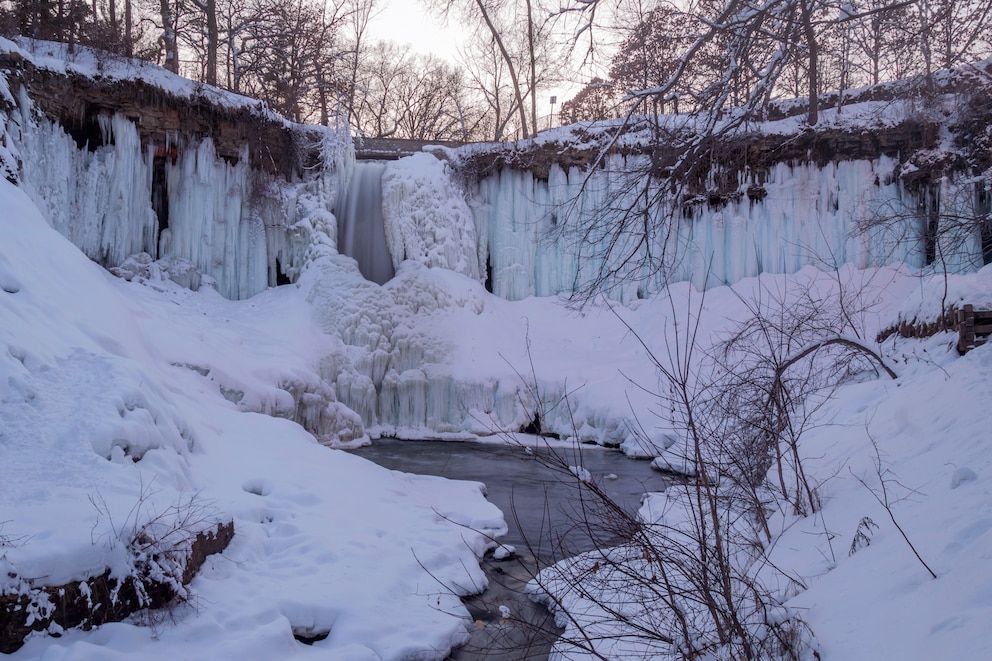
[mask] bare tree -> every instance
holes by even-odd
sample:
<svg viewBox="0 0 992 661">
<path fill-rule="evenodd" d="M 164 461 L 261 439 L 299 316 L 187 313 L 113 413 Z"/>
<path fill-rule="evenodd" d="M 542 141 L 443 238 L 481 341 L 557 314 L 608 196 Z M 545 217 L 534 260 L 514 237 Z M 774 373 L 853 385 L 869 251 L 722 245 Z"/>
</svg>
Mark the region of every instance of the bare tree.
<svg viewBox="0 0 992 661">
<path fill-rule="evenodd" d="M 537 572 L 527 588 L 534 598 L 542 599 L 566 630 L 555 646 L 561 656 L 579 653 L 596 658 L 698 658 L 799 659 L 816 645 L 803 619 L 784 605 L 784 594 L 765 585 L 768 577 L 802 590 L 800 579 L 781 572 L 769 559 L 770 544 L 760 538 L 773 534 L 758 522 L 769 502 L 764 501 L 772 462 L 747 467 L 753 471 L 744 481 L 755 485 L 749 493 L 733 475 L 740 466 L 723 436 L 729 427 L 711 391 L 715 387 L 737 389 L 741 384 L 718 375 L 697 332 L 704 307 L 702 300 L 692 302 L 684 317 L 672 305 L 676 335 L 666 343 L 667 351 L 657 354 L 641 341 L 659 375 L 659 408 L 671 411 L 671 428 L 684 431 L 681 442 L 684 477 L 651 499 L 652 511 L 643 517 L 614 502 L 590 475 L 584 474 L 571 455 L 550 452 L 533 455 L 563 481 L 571 479 L 577 489 L 574 524 L 597 542 L 597 549 L 558 562 Z M 739 400 L 755 411 L 767 405 L 764 392 L 745 387 Z M 569 407 L 568 400 L 542 403 L 533 388 L 540 415 L 549 407 Z M 802 324 L 799 312 L 793 321 Z"/>
<path fill-rule="evenodd" d="M 475 107 L 468 98 L 462 75 L 455 67 L 436 57 L 418 55 L 392 42 L 379 42 L 369 48 L 356 76 L 354 99 L 352 106 L 353 124 L 361 135 L 369 137 L 396 137 L 420 140 L 463 140 L 476 136 L 482 121 L 482 112 Z"/>
<path fill-rule="evenodd" d="M 539 13 L 548 14 L 535 0 L 455 0 L 430 0 L 429 5 L 446 20 L 458 19 L 461 24 L 474 25 L 479 29 L 475 40 L 490 44 L 502 61 L 500 69 L 508 78 L 513 95 L 513 106 L 523 138 L 537 133 L 537 91 L 548 71 L 548 64 L 552 57 L 549 40 L 552 23 L 538 20 Z M 489 80 L 487 76 L 472 76 L 477 84 Z M 488 95 L 490 104 L 499 92 Z M 497 125 L 503 123 L 496 117 Z M 530 120 L 527 110 L 530 106 Z"/>
<path fill-rule="evenodd" d="M 562 104 L 561 111 L 561 120 L 563 124 L 569 124 L 584 121 L 602 120 L 616 116 L 618 107 L 618 96 L 615 84 L 598 78 L 594 78 L 572 98 Z"/>
<path fill-rule="evenodd" d="M 376 0 L 348 0 L 346 6 L 346 12 L 348 52 L 350 68 L 349 85 L 347 100 L 349 119 L 356 127 L 359 123 L 355 110 L 356 102 L 356 95 L 360 94 L 359 85 L 359 69 L 366 55 L 368 47 L 365 37 L 369 23 L 376 12 Z"/>
<path fill-rule="evenodd" d="M 481 100 L 486 116 L 484 120 L 488 127 L 480 138 L 500 141 L 512 132 L 514 118 L 517 114 L 515 95 L 509 81 L 504 62 L 495 43 L 490 37 L 486 39 L 472 39 L 459 53 L 459 59 L 466 76 L 466 86 L 474 96 Z"/>
<path fill-rule="evenodd" d="M 992 51 L 989 36 L 992 31 L 992 0 L 918 0 L 914 4 L 917 10 L 919 47 L 924 57 L 925 74 L 929 75 L 939 68 L 949 68 L 974 58 L 986 57 Z"/>
<path fill-rule="evenodd" d="M 161 32 L 160 39 L 164 53 L 164 59 L 163 66 L 174 73 L 179 73 L 179 55 L 176 31 L 175 17 L 171 0 L 160 0 L 160 17 L 161 21 L 160 26 Z"/>
</svg>

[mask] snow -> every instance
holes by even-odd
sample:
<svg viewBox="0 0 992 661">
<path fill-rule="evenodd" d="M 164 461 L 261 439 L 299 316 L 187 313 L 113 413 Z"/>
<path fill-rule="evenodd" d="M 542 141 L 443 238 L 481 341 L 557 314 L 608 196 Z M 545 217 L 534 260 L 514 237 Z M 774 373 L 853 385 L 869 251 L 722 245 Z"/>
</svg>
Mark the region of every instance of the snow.
<svg viewBox="0 0 992 661">
<path fill-rule="evenodd" d="M 196 601 L 173 612 L 175 623 L 148 629 L 136 621 L 102 626 L 93 632 L 69 631 L 59 639 L 36 635 L 12 658 L 105 658 L 138 654 L 144 658 L 174 658 L 195 649 L 204 656 L 239 652 L 255 658 L 292 658 L 331 653 L 337 658 L 440 658 L 464 637 L 466 612 L 455 595 L 480 590 L 486 583 L 477 561 L 504 527 L 502 514 L 484 499 L 481 485 L 394 473 L 321 445 L 294 422 L 249 411 L 289 399 L 288 384 L 318 380 L 313 362 L 336 341 L 314 329 L 301 289 L 281 288 L 243 302 L 227 301 L 207 287 L 194 294 L 164 279 L 126 282 L 104 272 L 47 225 L 28 196 L 3 180 L 0 195 L 5 212 L 0 243 L 0 420 L 0 507 L 4 538 L 14 541 L 2 549 L 5 571 L 0 589 L 27 590 L 30 583 L 58 584 L 100 574 L 107 568 L 123 576 L 130 562 L 117 535 L 145 511 L 149 517 L 195 495 L 215 520 L 234 519 L 237 536 L 222 557 L 212 558 L 191 585 Z M 292 631 L 331 634 L 311 649 L 294 641 Z M 222 394 L 223 389 L 239 389 L 252 404 L 241 410 Z M 107 504 L 103 517 L 91 500 Z"/>
<path fill-rule="evenodd" d="M 501 556 L 514 550 L 492 542 L 506 527 L 481 485 L 390 472 L 334 449 L 384 435 L 462 439 L 524 429 L 536 422 L 567 444 L 593 441 L 686 473 L 684 434 L 670 408 L 655 362 L 670 361 L 691 327 L 702 345 L 732 335 L 755 301 L 788 309 L 808 296 L 828 307 L 845 292 L 860 292 L 854 320 L 863 341 L 900 318 L 934 319 L 942 302 L 992 307 L 992 267 L 966 274 L 978 245 L 968 236 L 943 269 L 921 270 L 921 247 L 888 234 L 854 238 L 849 231 L 860 217 L 908 203 L 888 160 L 778 165 L 764 183 L 767 198 L 699 212 L 679 227 L 685 281 L 620 292 L 577 309 L 556 295 L 582 274 L 573 253 L 543 244 L 551 204 L 561 204 L 580 184 L 579 173 L 552 169 L 549 183 L 507 170 L 481 185 L 473 209 L 452 185 L 443 162 L 425 154 L 384 167 L 384 214 L 397 275 L 381 286 L 364 279 L 355 260 L 338 253 L 338 221 L 330 212 L 351 167 L 350 155 L 328 142 L 324 167 L 303 185 L 270 188 L 264 217 L 246 206 L 248 172 L 218 160 L 208 139 L 189 146 L 169 169 L 171 223 L 162 249 L 150 207 L 150 154 L 141 152 L 132 123 L 117 116 L 104 122 L 114 144 L 86 153 L 47 121 L 30 116 L 23 99 L 5 122 L 0 163 L 10 173 L 22 161 L 22 189 L 0 179 L 0 591 L 34 594 L 31 588 L 134 570 L 124 542 L 132 527 L 194 497 L 210 521 L 235 521 L 233 545 L 208 561 L 190 587 L 195 598 L 159 620 L 147 615 L 85 631 L 33 636 L 12 658 L 245 658 L 439 659 L 467 637 L 468 613 L 457 597 L 485 587 L 478 560 L 490 548 Z M 899 374 L 896 381 L 865 372 L 824 399 L 800 447 L 823 507 L 814 517 L 772 512 L 769 578 L 796 577 L 772 586 L 778 620 L 801 611 L 822 658 L 982 658 L 991 647 L 992 535 L 988 409 L 992 345 L 958 356 L 946 332 L 921 341 L 891 337 L 877 349 Z M 685 524 L 685 505 L 674 491 L 646 496 L 639 516 L 649 523 Z M 574 214 L 591 210 L 630 164 L 619 157 L 580 194 Z M 597 615 L 581 591 L 564 592 L 565 624 Z M 894 515 L 937 578 L 932 580 L 875 497 L 888 489 Z M 605 622 L 595 632 L 620 638 L 606 656 L 638 651 L 617 622 Z M 266 277 L 277 257 L 294 272 L 295 284 L 271 289 Z M 864 516 L 875 522 L 870 543 L 847 555 Z M 595 557 L 622 557 L 623 547 L 568 562 L 593 571 Z M 31 55 L 53 67 L 96 67 L 45 56 Z M 183 90 L 176 78 L 141 68 L 169 89 Z M 133 75 L 136 64 L 110 63 L 107 75 Z M 487 254 L 497 296 L 480 284 Z M 712 254 L 712 280 L 698 276 L 701 256 Z M 118 279 L 88 260 L 88 255 L 117 266 Z M 581 658 L 563 638 L 557 651 L 564 658 Z M 292 634 L 327 637 L 308 648 Z M 40 615 L 52 605 L 38 596 L 32 607 Z M 18 94 L 1 83 L 0 94 L 11 103 Z M 284 216 L 276 230 L 265 219 Z"/>
</svg>

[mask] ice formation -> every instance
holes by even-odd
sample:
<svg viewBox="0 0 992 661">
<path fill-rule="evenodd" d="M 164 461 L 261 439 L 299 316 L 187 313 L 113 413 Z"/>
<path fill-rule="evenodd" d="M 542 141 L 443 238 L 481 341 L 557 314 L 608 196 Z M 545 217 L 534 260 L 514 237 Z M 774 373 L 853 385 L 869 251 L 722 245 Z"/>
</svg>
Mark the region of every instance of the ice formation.
<svg viewBox="0 0 992 661">
<path fill-rule="evenodd" d="M 628 428 L 627 408 L 599 403 L 591 393 L 576 410 L 553 406 L 541 412 L 541 402 L 559 402 L 583 376 L 562 364 L 527 375 L 527 355 L 506 356 L 491 346 L 475 350 L 502 356 L 472 371 L 461 367 L 477 357 L 458 353 L 466 341 L 444 327 L 465 311 L 496 324 L 482 281 L 498 296 L 509 301 L 568 294 L 603 271 L 617 270 L 606 283 L 611 297 L 627 305 L 680 280 L 700 287 L 733 282 L 762 273 L 793 273 L 808 265 L 869 267 L 898 261 L 917 267 L 935 260 L 956 273 L 981 262 L 983 245 L 973 228 L 953 226 L 953 217 L 971 212 L 973 184 L 948 177 L 923 191 L 906 189 L 895 158 L 779 163 L 760 175 L 743 172 L 737 191 L 718 204 L 696 203 L 676 210 L 637 201 L 646 183 L 640 156 L 614 156 L 594 172 L 551 165 L 546 179 L 527 171 L 505 169 L 464 190 L 454 182 L 448 162 L 425 152 L 389 163 L 358 162 L 340 132 L 326 131 L 316 165 L 292 182 L 250 169 L 246 151 L 231 163 L 218 156 L 212 140 L 169 135 L 164 146 L 142 145 L 135 123 L 120 114 L 99 117 L 103 144 L 79 146 L 59 125 L 35 115 L 25 92 L 2 89 L 11 109 L 0 164 L 15 174 L 52 224 L 88 255 L 124 278 L 167 278 L 194 289 L 206 281 L 227 298 L 248 298 L 273 285 L 296 281 L 307 290 L 320 326 L 341 343 L 318 367 L 327 388 L 307 378 L 270 383 L 281 393 L 270 401 L 236 400 L 238 407 L 297 419 L 322 438 L 344 442 L 364 434 L 345 406 L 358 413 L 371 434 L 409 437 L 466 436 L 534 427 L 586 441 L 622 445 L 632 453 L 654 457 L 667 442 L 663 430 L 649 438 Z M 612 232 L 619 209 L 634 209 L 660 228 L 650 249 L 665 260 L 665 270 L 642 271 L 638 261 L 604 265 L 601 257 L 608 243 L 633 250 L 638 235 Z M 230 394 L 240 391 L 237 383 L 221 383 Z M 884 225 L 872 224 L 877 216 L 897 219 Z"/>
<path fill-rule="evenodd" d="M 286 182 L 249 168 L 246 151 L 233 165 L 217 155 L 211 138 L 195 139 L 171 135 L 164 148 L 143 145 L 134 122 L 120 114 L 98 116 L 103 145 L 78 145 L 59 124 L 38 116 L 22 87 L 15 110 L 5 127 L 21 163 L 20 182 L 54 227 L 92 259 L 109 268 L 121 266 L 132 254 L 147 253 L 154 258 L 188 260 L 203 274 L 210 276 L 225 298 L 245 299 L 273 285 L 298 279 L 310 241 L 310 229 L 315 214 L 329 213 L 337 192 L 335 169 L 343 160 L 336 144 L 321 151 L 322 163 L 304 182 Z M 151 201 L 164 188 L 168 212 L 160 219 Z"/>
<path fill-rule="evenodd" d="M 478 226 L 482 228 L 491 267 L 493 292 L 510 300 L 572 292 L 602 270 L 617 270 L 607 283 L 613 297 L 626 302 L 660 290 L 666 282 L 690 281 L 698 287 L 732 283 L 760 273 L 793 273 L 808 263 L 829 269 L 849 262 L 861 268 L 899 262 L 922 267 L 927 261 L 926 233 L 928 217 L 918 194 L 910 192 L 896 176 L 899 163 L 891 157 L 811 163 L 777 163 L 760 182 L 750 174 L 742 177 L 737 196 L 717 205 L 697 204 L 675 212 L 661 205 L 645 207 L 638 199 L 646 184 L 637 157 L 613 156 L 602 169 L 591 172 L 575 167 L 566 171 L 553 164 L 546 182 L 529 172 L 505 169 L 479 183 L 475 211 Z M 651 248 L 654 255 L 665 255 L 665 270 L 644 270 L 639 259 L 603 268 L 601 257 L 609 243 L 630 247 L 641 238 L 635 233 L 611 232 L 627 209 L 648 215 L 657 229 Z M 981 241 L 974 227 L 963 229 L 935 227 L 940 244 L 935 252 L 951 272 L 971 270 L 982 263 Z M 943 220 L 973 205 L 973 183 L 944 180 L 937 199 L 944 200 Z M 895 220 L 882 227 L 872 221 L 883 217 Z M 750 199 L 748 190 L 763 190 L 760 199 Z M 949 203 L 963 208 L 949 210 Z"/>
<path fill-rule="evenodd" d="M 382 182 L 383 219 L 386 227 L 386 236 L 396 269 L 405 260 L 417 261 L 429 267 L 445 268 L 478 280 L 485 271 L 485 255 L 481 249 L 471 211 L 464 199 L 464 192 L 451 180 L 446 163 L 429 154 L 419 153 L 392 163 L 386 167 Z"/>
<path fill-rule="evenodd" d="M 35 110 L 22 87 L 17 106 L 6 129 L 19 153 L 22 185 L 45 215 L 50 224 L 92 259 L 108 266 L 119 266 L 127 256 L 141 252 L 157 254 L 158 224 L 151 202 L 153 152 L 143 149 L 135 125 L 123 116 L 101 117 L 99 121 L 106 145 L 92 149 L 80 148 L 61 126 L 45 118 L 33 116 Z"/>
</svg>

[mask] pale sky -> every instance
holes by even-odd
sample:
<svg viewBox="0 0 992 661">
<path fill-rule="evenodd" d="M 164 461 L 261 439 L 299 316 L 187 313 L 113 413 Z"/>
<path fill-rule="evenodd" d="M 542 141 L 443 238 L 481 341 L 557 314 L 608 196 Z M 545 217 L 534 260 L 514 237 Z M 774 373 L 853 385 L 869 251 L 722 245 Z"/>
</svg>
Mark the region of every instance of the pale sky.
<svg viewBox="0 0 992 661">
<path fill-rule="evenodd" d="M 377 16 L 369 23 L 369 35 L 375 40 L 384 40 L 409 45 L 415 50 L 422 53 L 430 53 L 456 62 L 459 35 L 456 28 L 441 26 L 441 20 L 430 14 L 418 0 L 383 0 Z"/>
<path fill-rule="evenodd" d="M 369 24 L 367 36 L 372 40 L 384 40 L 409 45 L 414 51 L 433 54 L 457 64 L 457 53 L 460 43 L 464 38 L 457 26 L 449 24 L 445 27 L 441 19 L 430 13 L 419 0 L 382 0 L 377 14 Z M 583 76 L 581 82 L 552 89 L 540 90 L 538 96 L 539 115 L 546 115 L 550 110 L 549 99 L 552 94 L 556 97 L 555 113 L 559 110 L 562 102 L 574 95 L 591 75 Z"/>
</svg>

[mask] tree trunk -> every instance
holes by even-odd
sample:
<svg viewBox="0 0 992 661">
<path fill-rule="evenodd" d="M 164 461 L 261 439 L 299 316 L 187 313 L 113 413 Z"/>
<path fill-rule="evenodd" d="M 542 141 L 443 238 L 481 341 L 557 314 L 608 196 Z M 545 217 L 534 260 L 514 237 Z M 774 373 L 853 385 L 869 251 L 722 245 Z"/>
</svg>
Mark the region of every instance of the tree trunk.
<svg viewBox="0 0 992 661">
<path fill-rule="evenodd" d="M 513 86 L 521 123 L 521 134 L 525 138 L 530 136 L 527 126 L 526 112 L 516 71 L 511 57 L 506 49 L 501 36 L 492 21 L 482 0 L 476 0 L 476 3 L 480 10 L 488 28 L 504 60 L 507 65 Z"/>
<path fill-rule="evenodd" d="M 125 14 L 124 19 L 125 23 L 124 44 L 124 52 L 127 57 L 133 57 L 133 37 L 132 24 L 133 20 L 132 11 L 132 0 L 125 0 Z"/>
<path fill-rule="evenodd" d="M 173 22 L 172 10 L 170 4 L 170 0 L 160 0 L 160 9 L 163 31 L 160 38 L 163 44 L 165 55 L 164 67 L 168 70 L 178 74 L 178 56 L 175 30 Z"/>
<path fill-rule="evenodd" d="M 206 0 L 204 5 L 207 33 L 206 83 L 213 86 L 217 86 L 218 54 L 219 32 L 217 19 L 216 4 L 216 0 Z"/>
<path fill-rule="evenodd" d="M 819 46 L 812 18 L 811 8 L 808 1 L 802 1 L 801 6 L 801 19 L 808 52 L 808 74 L 809 96 L 808 125 L 815 126 L 818 121 L 818 64 Z"/>
<path fill-rule="evenodd" d="M 531 123 L 534 135 L 538 133 L 537 95 L 536 66 L 536 60 L 534 42 L 534 30 L 531 0 L 526 0 L 528 31 L 528 38 L 530 65 L 530 84 L 531 106 Z"/>
</svg>

